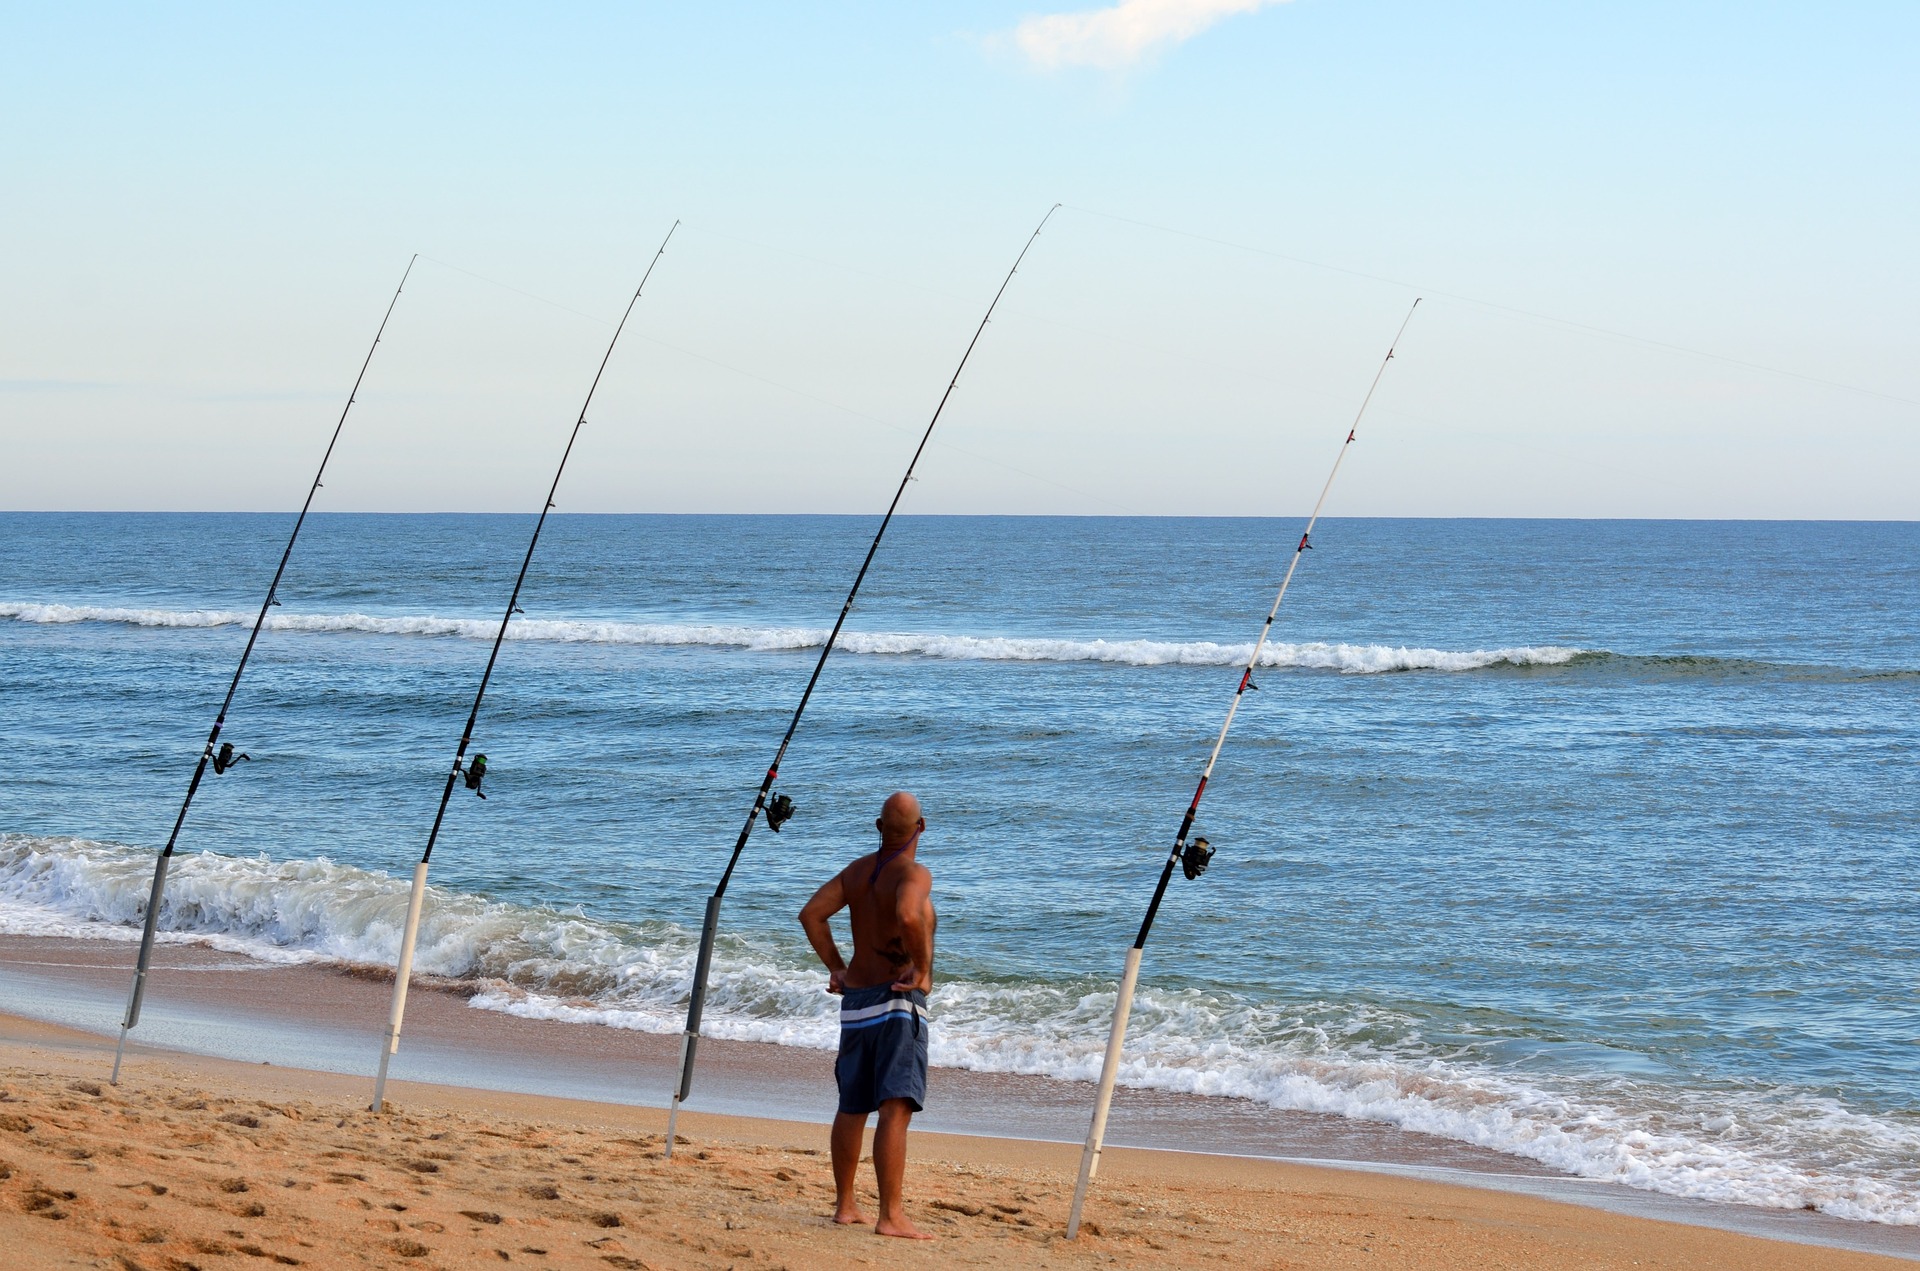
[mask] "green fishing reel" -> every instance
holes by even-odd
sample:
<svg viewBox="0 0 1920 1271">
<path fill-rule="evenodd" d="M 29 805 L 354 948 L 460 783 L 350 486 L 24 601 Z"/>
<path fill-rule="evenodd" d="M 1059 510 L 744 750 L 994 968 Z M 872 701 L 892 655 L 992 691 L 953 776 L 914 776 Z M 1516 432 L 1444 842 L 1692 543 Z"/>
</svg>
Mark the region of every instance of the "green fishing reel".
<svg viewBox="0 0 1920 1271">
<path fill-rule="evenodd" d="M 1182 870 L 1186 879 L 1195 880 L 1205 873 L 1214 855 L 1214 851 L 1208 839 L 1202 836 L 1196 836 L 1186 846 L 1181 855 Z"/>
<path fill-rule="evenodd" d="M 487 769 L 487 756 L 483 753 L 478 753 L 466 765 L 463 773 L 464 785 L 480 798 L 486 799 L 482 786 Z"/>
</svg>

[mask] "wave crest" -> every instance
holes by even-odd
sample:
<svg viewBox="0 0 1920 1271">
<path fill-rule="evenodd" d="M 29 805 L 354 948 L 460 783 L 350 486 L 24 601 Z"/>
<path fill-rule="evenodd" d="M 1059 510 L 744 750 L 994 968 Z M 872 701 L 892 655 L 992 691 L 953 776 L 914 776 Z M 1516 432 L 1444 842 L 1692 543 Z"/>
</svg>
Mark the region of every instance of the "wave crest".
<svg viewBox="0 0 1920 1271">
<path fill-rule="evenodd" d="M 1181 642 L 1140 639 L 1094 639 L 843 631 L 837 647 L 848 653 L 971 661 L 1097 663 L 1140 667 L 1242 665 L 1252 653 L 1252 643 Z M 1461 651 L 1376 644 L 1312 642 L 1268 644 L 1259 661 L 1263 667 L 1328 670 L 1351 674 L 1427 671 L 1461 672 L 1496 667 L 1560 666 L 1587 655 L 1587 650 L 1558 646 L 1519 646 Z M 631 622 L 611 620 L 518 618 L 508 626 L 509 640 L 666 647 L 699 646 L 765 651 L 795 651 L 820 648 L 829 634 L 827 628 Z M 265 625 L 271 631 L 492 639 L 499 628 L 495 620 L 436 616 L 382 616 L 347 614 L 270 614 Z M 98 622 L 160 628 L 210 628 L 249 625 L 255 615 L 238 611 L 141 609 L 118 607 L 0 603 L 0 618 L 43 624 Z"/>
</svg>

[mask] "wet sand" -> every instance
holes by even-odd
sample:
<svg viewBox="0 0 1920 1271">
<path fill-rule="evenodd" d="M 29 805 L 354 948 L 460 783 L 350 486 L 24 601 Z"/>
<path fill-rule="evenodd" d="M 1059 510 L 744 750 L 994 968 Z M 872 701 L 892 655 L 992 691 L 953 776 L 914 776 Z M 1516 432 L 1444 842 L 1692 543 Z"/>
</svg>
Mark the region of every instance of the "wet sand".
<svg viewBox="0 0 1920 1271">
<path fill-rule="evenodd" d="M 1230 1101 L 1130 1092 L 1116 1110 L 1115 1144 L 1198 1147 L 1242 1156 L 1118 1148 L 1109 1152 L 1088 1213 L 1099 1231 L 1074 1246 L 1060 1240 L 1079 1152 L 1068 1142 L 1083 1133 L 1087 1090 L 1077 1083 L 941 1071 L 914 1140 L 913 1213 L 942 1239 L 924 1251 L 829 1225 L 824 1121 L 832 1100 L 826 1054 L 749 1043 L 703 1045 L 698 1093 L 680 1128 L 689 1143 L 672 1165 L 658 1160 L 676 1038 L 476 1012 L 458 991 L 415 990 L 389 1117 L 364 1111 L 389 982 L 319 967 L 272 967 L 198 947 L 166 946 L 121 1088 L 104 1086 L 132 949 L 102 942 L 0 938 L 0 1008 L 84 1024 L 82 1029 L 0 1015 L 0 1128 L 0 1180 L 0 1225 L 26 1266 L 214 1267 L 230 1256 L 326 1266 L 845 1266 L 889 1256 L 933 1266 L 1210 1265 L 1226 1258 L 1256 1266 L 1859 1267 L 1909 1264 L 1790 1238 L 1920 1258 L 1920 1233 L 1824 1218 L 1680 1201 L 1577 1180 L 1445 1140 Z M 1365 1161 L 1369 1172 L 1253 1157 Z"/>
<path fill-rule="evenodd" d="M 392 975 L 311 965 L 271 965 L 197 945 L 160 945 L 132 1054 L 154 1047 L 372 1076 L 388 1010 Z M 466 1006 L 474 986 L 416 977 L 394 1076 L 431 1082 L 653 1106 L 665 1106 L 678 1060 L 679 1036 L 526 1018 Z M 1133 1146 L 1205 1149 L 1230 1154 L 1385 1162 L 1412 1167 L 1469 1169 L 1499 1175 L 1562 1177 L 1547 1167 L 1445 1139 L 1329 1115 L 1278 1111 L 1249 1101 L 1123 1090 L 1117 1093 L 1110 1142 Z M 134 948 L 117 942 L 0 936 L 0 1009 L 103 1034 L 117 1027 L 128 985 Z M 831 1052 L 708 1037 L 701 1044 L 692 1108 L 814 1121 L 831 1116 Z M 1075 1142 L 1085 1136 L 1091 1087 L 1042 1077 L 936 1069 L 930 1074 L 929 1111 L 919 1123 L 951 1132 L 999 1134 L 1015 1122 L 1027 1137 Z"/>
<path fill-rule="evenodd" d="M 938 1239 L 919 1246 L 833 1225 L 822 1128 L 794 1122 L 688 1114 L 677 1160 L 663 1161 L 659 1111 L 403 1083 L 388 1114 L 366 1112 L 361 1080 L 194 1056 L 145 1056 L 117 1089 L 98 1080 L 112 1047 L 100 1038 L 8 1017 L 0 1025 L 0 1231 L 14 1268 L 104 1266 L 136 1271 L 216 1266 L 665 1268 L 907 1266 L 1069 1267 L 1123 1265 L 1336 1268 L 1802 1268 L 1836 1271 L 1906 1265 L 1890 1258 L 1651 1221 L 1526 1197 L 1366 1173 L 1234 1158 L 1122 1149 L 1109 1154 L 1081 1241 L 1061 1238 L 1075 1155 L 1070 1146 L 929 1133 L 916 1135 L 910 1179 L 912 1215 Z"/>
</svg>

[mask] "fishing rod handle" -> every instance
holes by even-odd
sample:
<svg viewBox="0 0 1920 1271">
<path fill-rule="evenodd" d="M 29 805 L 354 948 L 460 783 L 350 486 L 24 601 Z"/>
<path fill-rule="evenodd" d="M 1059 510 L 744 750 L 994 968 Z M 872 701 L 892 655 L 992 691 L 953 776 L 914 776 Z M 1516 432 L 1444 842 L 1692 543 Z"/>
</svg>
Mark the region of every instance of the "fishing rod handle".
<svg viewBox="0 0 1920 1271">
<path fill-rule="evenodd" d="M 1180 862 L 1187 839 L 1197 815 L 1197 809 L 1210 778 L 1203 776 L 1190 805 L 1184 816 L 1172 848 L 1166 860 L 1137 934 L 1133 948 L 1136 953 L 1144 947 L 1165 896 L 1175 866 Z"/>
</svg>

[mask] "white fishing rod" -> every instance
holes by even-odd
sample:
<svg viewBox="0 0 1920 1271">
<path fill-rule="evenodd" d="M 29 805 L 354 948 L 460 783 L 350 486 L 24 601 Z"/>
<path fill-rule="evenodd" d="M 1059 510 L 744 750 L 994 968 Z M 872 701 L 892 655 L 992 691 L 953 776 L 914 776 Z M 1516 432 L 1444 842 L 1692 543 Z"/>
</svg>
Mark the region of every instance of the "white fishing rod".
<svg viewBox="0 0 1920 1271">
<path fill-rule="evenodd" d="M 526 554 L 508 601 L 449 772 L 423 854 L 414 871 L 396 973 L 389 1023 L 381 1049 L 371 1110 L 382 1112 L 390 1059 L 398 1049 L 431 855 L 458 778 L 484 800 L 482 785 L 487 768 L 486 755 L 477 753 L 470 763 L 463 762 L 473 736 L 482 702 L 513 615 L 521 611 L 518 602 L 544 523 L 555 504 L 554 497 L 590 405 L 622 331 L 678 223 L 677 219 L 651 260 L 608 345 L 574 425 L 530 539 Z"/>
<path fill-rule="evenodd" d="M 1189 881 L 1203 875 L 1214 854 L 1208 839 L 1198 836 L 1188 841 L 1203 796 L 1245 693 L 1256 687 L 1251 678 L 1298 565 L 1311 544 L 1310 538 L 1346 453 L 1420 300 L 1416 298 L 1371 382 L 1291 558 L 1273 604 L 1235 690 L 1230 706 L 1164 865 L 1138 933 L 1127 955 L 1118 992 L 1093 1115 L 1070 1211 L 1067 1239 L 1077 1239 L 1086 1195 L 1096 1173 L 1145 944 L 1177 864 Z"/>
<path fill-rule="evenodd" d="M 280 604 L 276 594 L 327 467 L 388 322 L 418 256 L 416 252 L 408 264 L 371 343 L 293 527 L 187 789 L 170 835 L 156 861 L 128 1004 L 122 1020 L 109 1084 L 117 1085 L 129 1032 L 139 1023 L 170 863 L 192 802 L 209 767 L 219 776 L 251 756 L 236 752 L 232 741 L 221 742 L 221 735 L 241 681 L 271 608 Z"/>
</svg>

